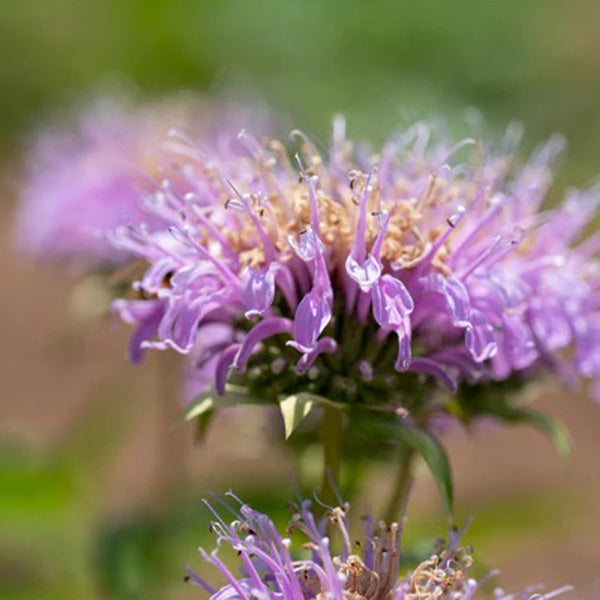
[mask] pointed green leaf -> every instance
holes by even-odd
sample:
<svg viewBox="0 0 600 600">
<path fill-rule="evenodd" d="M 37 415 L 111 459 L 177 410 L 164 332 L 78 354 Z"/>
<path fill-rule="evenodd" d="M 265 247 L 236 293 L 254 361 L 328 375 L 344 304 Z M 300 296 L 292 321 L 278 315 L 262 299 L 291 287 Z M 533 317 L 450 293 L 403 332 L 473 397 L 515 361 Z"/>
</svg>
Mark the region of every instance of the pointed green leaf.
<svg viewBox="0 0 600 600">
<path fill-rule="evenodd" d="M 568 432 L 565 426 L 559 421 L 551 416 L 537 411 L 525 409 L 516 409 L 517 417 L 515 422 L 522 422 L 527 423 L 535 427 L 549 438 L 559 456 L 565 461 L 569 459 L 571 454 L 571 446 Z"/>
<path fill-rule="evenodd" d="M 230 406 L 248 404 L 264 404 L 267 402 L 248 394 L 246 388 L 239 386 L 231 385 L 227 385 L 225 395 L 219 397 L 215 390 L 211 389 L 201 393 L 192 400 L 181 414 L 180 421 L 189 421 L 218 409 Z"/>
<path fill-rule="evenodd" d="M 315 405 L 332 407 L 344 413 L 347 409 L 346 406 L 332 401 L 325 397 L 308 392 L 301 392 L 285 398 L 279 402 L 280 407 L 284 422 L 285 436 L 286 440 L 290 436 Z"/>
<path fill-rule="evenodd" d="M 366 419 L 358 413 L 353 416 L 358 419 L 354 422 L 355 427 L 368 437 L 379 441 L 388 440 L 398 440 L 410 449 L 418 453 L 424 460 L 433 476 L 439 490 L 447 515 L 452 519 L 453 495 L 453 482 L 450 464 L 445 450 L 440 441 L 432 433 L 401 420 L 378 417 Z"/>
<path fill-rule="evenodd" d="M 215 400 L 212 392 L 210 393 L 204 393 L 195 398 L 186 408 L 182 415 L 182 421 L 188 421 L 201 416 L 208 412 L 213 410 L 215 406 Z"/>
<path fill-rule="evenodd" d="M 493 393 L 494 387 L 487 389 L 484 385 L 471 388 L 468 394 L 459 395 L 452 411 L 468 422 L 479 416 L 487 415 L 508 423 L 520 424 L 522 423 L 531 425 L 539 430 L 549 438 L 558 454 L 565 460 L 570 457 L 570 443 L 567 430 L 560 422 L 549 415 L 519 405 L 515 400 L 514 396 L 510 394 L 510 387 L 503 393 Z"/>
<path fill-rule="evenodd" d="M 203 441 L 205 437 L 211 422 L 216 413 L 216 410 L 211 408 L 211 409 L 205 411 L 198 415 L 195 420 L 195 426 L 194 439 L 198 442 Z"/>
<path fill-rule="evenodd" d="M 314 405 L 314 400 L 310 394 L 299 393 L 288 397 L 280 401 L 280 408 L 284 423 L 285 437 L 287 439 L 310 412 Z"/>
<path fill-rule="evenodd" d="M 411 425 L 400 422 L 395 425 L 392 431 L 395 431 L 395 437 L 403 442 L 421 455 L 427 465 L 435 480 L 441 495 L 447 515 L 451 515 L 453 504 L 453 484 L 450 464 L 445 449 L 438 439 L 431 433 Z"/>
</svg>

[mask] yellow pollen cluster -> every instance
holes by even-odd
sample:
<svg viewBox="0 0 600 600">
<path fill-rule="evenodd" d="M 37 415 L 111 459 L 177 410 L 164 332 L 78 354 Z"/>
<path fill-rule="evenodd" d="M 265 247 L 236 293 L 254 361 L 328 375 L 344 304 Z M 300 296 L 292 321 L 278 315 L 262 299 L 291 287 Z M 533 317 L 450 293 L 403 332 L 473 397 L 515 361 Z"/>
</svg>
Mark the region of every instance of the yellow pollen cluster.
<svg viewBox="0 0 600 600">
<path fill-rule="evenodd" d="M 449 213 L 459 200 L 464 203 L 465 187 L 432 176 L 425 191 L 418 197 L 409 197 L 410 181 L 398 177 L 383 196 L 378 176 L 375 171 L 371 176 L 367 193 L 367 222 L 365 238 L 367 250 L 371 248 L 379 232 L 380 222 L 378 215 L 383 211 L 392 212 L 380 257 L 384 264 L 390 264 L 397 268 L 412 268 L 426 256 L 434 243 L 447 227 L 446 219 L 439 216 Z M 270 154 L 259 162 L 258 172 L 270 191 L 264 196 L 249 195 L 250 209 L 257 218 L 284 260 L 294 255 L 287 237 L 297 239 L 310 225 L 310 204 L 307 184 L 291 168 L 280 143 L 270 140 L 264 143 Z M 331 267 L 343 264 L 353 245 L 360 211 L 360 199 L 364 194 L 368 176 L 358 170 L 348 170 L 348 182 L 342 182 L 326 172 L 320 157 L 312 156 L 306 175 L 317 174 L 316 190 L 321 238 L 327 247 Z M 223 233 L 232 249 L 239 255 L 242 268 L 249 266 L 257 268 L 265 262 L 265 253 L 250 215 L 240 212 L 236 216 L 238 226 L 226 228 Z M 442 245 L 433 260 L 433 266 L 441 270 L 448 270 L 445 261 L 449 253 L 448 246 Z M 223 182 L 222 195 L 224 199 L 232 195 Z M 286 177 L 278 177 L 283 172 Z"/>
</svg>

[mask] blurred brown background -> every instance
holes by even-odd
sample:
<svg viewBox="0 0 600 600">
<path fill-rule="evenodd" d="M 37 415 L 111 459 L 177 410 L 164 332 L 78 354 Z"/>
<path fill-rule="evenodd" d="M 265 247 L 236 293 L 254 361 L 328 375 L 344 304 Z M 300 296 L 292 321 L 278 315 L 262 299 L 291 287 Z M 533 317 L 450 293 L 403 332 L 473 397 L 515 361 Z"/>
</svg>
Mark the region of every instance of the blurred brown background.
<svg viewBox="0 0 600 600">
<path fill-rule="evenodd" d="M 63 270 L 23 259 L 13 248 L 12 221 L 27 138 L 49 115 L 64 112 L 81 100 L 118 82 L 145 99 L 181 88 L 207 93 L 240 87 L 257 93 L 308 133 L 326 139 L 333 112 L 347 115 L 350 135 L 382 138 L 404 114 L 444 116 L 462 130 L 466 106 L 479 108 L 492 130 L 515 118 L 525 123 L 527 149 L 556 131 L 564 133 L 570 145 L 552 196 L 557 199 L 565 184 L 583 185 L 600 171 L 600 10 L 594 0 L 574 2 L 349 2 L 92 2 L 40 1 L 0 3 L 0 151 L 3 162 L 1 177 L 0 263 L 3 275 L 0 327 L 2 332 L 0 462 L 0 596 L 10 598 L 103 598 L 198 597 L 202 594 L 183 585 L 183 567 L 200 543 L 210 544 L 198 498 L 209 491 L 233 487 L 262 510 L 282 506 L 290 494 L 288 457 L 270 443 L 264 413 L 250 408 L 222 413 L 203 444 L 194 444 L 191 428 L 172 428 L 177 406 L 165 409 L 164 372 L 172 372 L 172 358 L 152 354 L 141 368 L 126 362 L 127 330 L 107 317 L 89 320 L 74 317 L 71 308 L 79 280 Z M 468 536 L 483 560 L 502 569 L 502 584 L 513 589 L 541 580 L 552 586 L 571 583 L 577 587 L 576 598 L 600 597 L 600 478 L 600 409 L 585 393 L 569 394 L 554 382 L 538 390 L 535 405 L 563 419 L 572 433 L 573 458 L 565 467 L 544 438 L 522 426 L 510 431 L 485 426 L 471 433 L 453 432 L 448 440 L 456 481 L 458 514 L 477 516 Z M 419 476 L 408 529 L 409 542 L 443 532 L 443 515 L 433 483 L 424 469 Z M 370 476 L 366 494 L 387 484 L 388 471 L 383 465 Z"/>
</svg>

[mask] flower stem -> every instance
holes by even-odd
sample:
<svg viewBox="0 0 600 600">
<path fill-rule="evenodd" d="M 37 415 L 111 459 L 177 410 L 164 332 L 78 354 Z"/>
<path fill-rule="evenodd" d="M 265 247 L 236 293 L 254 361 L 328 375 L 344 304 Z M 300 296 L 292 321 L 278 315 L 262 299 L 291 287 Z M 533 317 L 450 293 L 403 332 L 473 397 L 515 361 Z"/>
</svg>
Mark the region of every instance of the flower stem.
<svg viewBox="0 0 600 600">
<path fill-rule="evenodd" d="M 321 430 L 321 434 L 323 447 L 323 474 L 320 497 L 323 503 L 333 506 L 337 505 L 336 492 L 339 487 L 339 480 L 341 467 L 343 424 L 343 415 L 338 409 L 328 406 L 324 406 Z"/>
<path fill-rule="evenodd" d="M 402 513 L 407 503 L 413 478 L 412 474 L 415 451 L 411 448 L 407 446 L 403 446 L 400 451 L 395 483 L 385 513 L 385 520 L 388 524 L 394 521 L 398 522 L 402 518 Z"/>
<path fill-rule="evenodd" d="M 173 424 L 177 422 L 180 412 L 178 397 L 181 375 L 181 366 L 179 358 L 174 352 L 165 352 L 157 356 L 158 362 L 158 370 L 157 397 L 159 413 L 159 437 L 158 492 L 164 506 L 167 506 L 179 490 L 185 475 L 185 453 L 186 439 L 182 430 L 173 431 Z"/>
</svg>

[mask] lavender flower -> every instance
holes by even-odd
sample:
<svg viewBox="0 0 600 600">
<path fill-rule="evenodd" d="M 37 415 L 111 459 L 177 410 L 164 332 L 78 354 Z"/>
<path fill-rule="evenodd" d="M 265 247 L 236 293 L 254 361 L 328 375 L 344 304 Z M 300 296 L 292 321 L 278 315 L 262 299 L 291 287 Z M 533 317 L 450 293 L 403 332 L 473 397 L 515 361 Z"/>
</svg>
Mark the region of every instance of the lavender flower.
<svg viewBox="0 0 600 600">
<path fill-rule="evenodd" d="M 353 543 L 348 524 L 348 505 L 331 509 L 326 518 L 320 520 L 311 512 L 310 501 L 302 502 L 290 523 L 285 538 L 280 534 L 268 516 L 253 510 L 229 492 L 239 507 L 227 507 L 236 517 L 229 525 L 207 501 L 214 518 L 211 527 L 217 538 L 217 549 L 209 553 L 200 548 L 202 557 L 217 568 L 227 583 L 217 590 L 188 567 L 188 581 L 207 590 L 212 600 L 234 599 L 239 600 L 292 600 L 327 599 L 338 600 L 467 600 L 473 597 L 487 578 L 479 582 L 468 575 L 472 563 L 472 549 L 458 546 L 462 532 L 452 532 L 448 544 L 405 575 L 400 577 L 402 524 L 392 523 L 388 526 L 381 522 L 375 525 L 370 517 L 365 517 L 363 540 Z M 495 600 L 550 600 L 572 589 L 569 585 L 545 594 L 540 592 L 541 586 L 534 586 L 516 594 L 507 594 L 499 588 L 494 591 Z M 235 551 L 240 562 L 239 575 L 232 572 L 220 558 L 217 550 L 227 545 Z M 326 529 L 337 530 L 340 549 L 335 551 L 336 540 L 329 537 Z"/>
<path fill-rule="evenodd" d="M 559 208 L 541 210 L 551 179 L 551 166 L 563 143 L 556 137 L 537 150 L 521 170 L 513 168 L 516 131 L 510 127 L 498 151 L 468 139 L 453 145 L 446 141 L 432 142 L 433 129 L 421 122 L 394 136 L 375 154 L 346 140 L 343 120 L 336 119 L 331 150 L 325 159 L 302 133 L 293 132 L 302 152 L 290 164 L 283 143 L 268 139 L 258 141 L 244 131 L 238 138 L 238 151 L 207 154 L 182 139 L 172 161 L 179 162 L 178 182 L 165 177 L 159 189 L 145 201 L 153 222 L 162 219 L 161 228 L 120 228 L 109 236 L 114 246 L 146 260 L 150 265 L 142 280 L 133 283 L 141 298 L 116 301 L 115 310 L 136 327 L 131 354 L 138 360 L 144 348 L 172 349 L 193 356 L 193 365 L 202 371 L 201 386 L 212 383 L 221 394 L 229 377 L 242 377 L 261 393 L 286 394 L 301 389 L 344 401 L 406 399 L 418 387 L 406 373 L 424 374 L 430 388 L 437 381 L 453 392 L 458 385 L 503 380 L 545 369 L 559 373 L 569 383 L 584 375 L 600 386 L 600 313 L 598 309 L 599 267 L 593 256 L 600 245 L 598 234 L 582 242 L 581 235 L 594 213 L 600 194 L 596 188 L 570 192 Z M 454 157 L 470 149 L 470 156 L 461 162 Z M 575 348 L 570 360 L 561 350 Z"/>
</svg>

